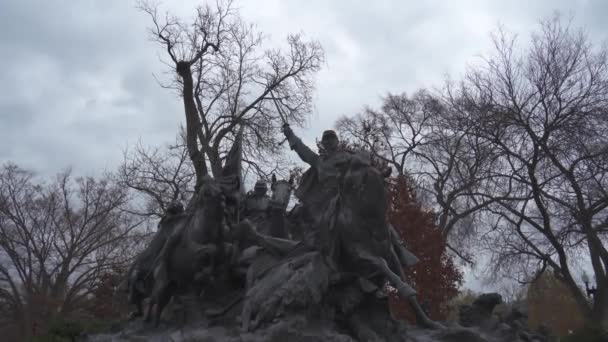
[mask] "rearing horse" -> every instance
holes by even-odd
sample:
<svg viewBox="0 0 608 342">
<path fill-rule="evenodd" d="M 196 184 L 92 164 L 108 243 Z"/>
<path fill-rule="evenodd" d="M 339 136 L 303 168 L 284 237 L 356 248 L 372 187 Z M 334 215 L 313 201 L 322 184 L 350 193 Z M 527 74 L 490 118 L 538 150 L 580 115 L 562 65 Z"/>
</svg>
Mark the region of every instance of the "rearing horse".
<svg viewBox="0 0 608 342">
<path fill-rule="evenodd" d="M 408 301 L 415 313 L 419 324 L 429 328 L 442 328 L 441 325 L 429 319 L 421 308 L 416 299 L 416 292 L 406 281 L 402 268 L 401 261 L 396 251 L 390 225 L 387 220 L 386 215 L 388 204 L 386 189 L 383 174 L 371 164 L 369 156 L 360 152 L 354 154 L 346 167 L 340 181 L 339 192 L 329 205 L 325 214 L 326 221 L 329 225 L 322 242 L 327 251 L 339 262 L 348 269 L 358 273 L 363 277 L 370 279 L 388 280 L 391 285 L 397 289 L 399 295 Z"/>
<path fill-rule="evenodd" d="M 158 325 L 162 311 L 172 296 L 187 292 L 192 289 L 192 285 L 196 285 L 206 278 L 213 275 L 218 259 L 222 257 L 224 242 L 223 230 L 224 221 L 225 197 L 221 187 L 213 178 L 205 176 L 199 190 L 194 212 L 178 222 L 172 234 L 161 251 L 157 265 L 154 270 L 154 287 L 152 291 L 152 297 L 146 318 L 150 319 L 151 312 L 154 304 L 158 305 L 155 312 L 155 325 Z"/>
</svg>

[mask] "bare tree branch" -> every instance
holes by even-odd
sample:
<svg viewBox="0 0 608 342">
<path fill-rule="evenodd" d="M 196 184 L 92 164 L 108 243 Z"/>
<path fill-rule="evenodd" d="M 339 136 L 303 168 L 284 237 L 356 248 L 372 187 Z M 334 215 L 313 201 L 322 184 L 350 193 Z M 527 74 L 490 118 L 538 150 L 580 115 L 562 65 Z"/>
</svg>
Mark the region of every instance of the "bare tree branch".
<svg viewBox="0 0 608 342">
<path fill-rule="evenodd" d="M 121 208 L 126 205 L 128 199 L 125 189 L 106 178 L 73 178 L 69 170 L 58 175 L 54 181 L 47 183 L 37 183 L 30 173 L 10 163 L 0 168 L 0 267 L 0 301 L 5 305 L 11 320 L 19 323 L 26 337 L 33 324 L 46 322 L 52 313 L 66 314 L 75 309 L 76 298 L 91 288 L 102 271 L 124 265 L 130 258 L 132 246 L 139 233 L 137 229 L 143 221 L 134 219 L 132 215 L 126 215 Z"/>
</svg>

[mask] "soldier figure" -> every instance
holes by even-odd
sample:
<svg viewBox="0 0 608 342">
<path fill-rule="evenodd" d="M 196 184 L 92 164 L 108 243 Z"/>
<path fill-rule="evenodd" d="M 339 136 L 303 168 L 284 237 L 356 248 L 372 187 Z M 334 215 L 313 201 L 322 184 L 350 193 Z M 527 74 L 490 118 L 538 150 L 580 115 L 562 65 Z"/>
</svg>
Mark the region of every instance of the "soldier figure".
<svg viewBox="0 0 608 342">
<path fill-rule="evenodd" d="M 246 197 L 244 205 L 245 205 L 244 210 L 243 216 L 248 219 L 257 226 L 265 221 L 268 217 L 268 213 L 270 198 L 267 194 L 268 188 L 266 184 L 263 180 L 258 180 L 254 186 L 254 190 L 249 192 Z"/>
<path fill-rule="evenodd" d="M 178 216 L 183 213 L 184 209 L 182 203 L 175 201 L 168 205 L 164 215 L 161 219 L 158 225 L 158 229 L 148 247 L 138 255 L 128 272 L 127 287 L 129 303 L 137 306 L 137 311 L 131 314 L 133 317 L 142 316 L 142 302 L 144 298 L 148 296 L 153 285 L 151 284 L 152 276 L 152 271 L 155 261 L 168 238 L 171 234 L 173 225 L 168 223 Z"/>
<path fill-rule="evenodd" d="M 339 248 L 335 246 L 337 238 L 333 231 L 332 217 L 337 209 L 334 200 L 339 192 L 340 180 L 353 158 L 368 158 L 345 149 L 341 148 L 336 133 L 332 130 L 323 131 L 319 154 L 315 153 L 300 140 L 293 132 L 288 124 L 283 124 L 283 131 L 290 145 L 291 149 L 296 151 L 300 158 L 311 166 L 303 175 L 299 188 L 295 191 L 296 195 L 313 215 L 315 223 L 315 229 L 323 228 L 319 230 L 320 238 L 319 242 L 322 252 L 331 259 L 335 258 Z M 400 271 L 399 280 L 403 285 L 403 290 L 399 293 L 405 296 L 416 315 L 418 323 L 424 326 L 432 328 L 441 328 L 441 325 L 429 319 L 416 299 L 416 291 L 405 283 L 404 275 Z M 417 262 L 416 257 L 408 251 L 399 241 L 393 227 L 388 225 L 388 236 L 390 249 L 404 266 L 410 266 Z M 382 175 L 388 174 L 383 169 Z"/>
<path fill-rule="evenodd" d="M 327 207 L 328 202 L 338 193 L 338 186 L 340 174 L 353 156 L 353 152 L 343 149 L 339 147 L 339 140 L 334 130 L 327 130 L 323 132 L 320 148 L 320 153 L 318 154 L 313 151 L 307 146 L 294 134 L 288 124 L 283 125 L 283 131 L 290 145 L 290 148 L 296 152 L 302 160 L 311 166 L 302 177 L 300 185 L 295 194 L 302 202 L 306 206 L 308 211 L 312 213 L 323 213 Z"/>
</svg>

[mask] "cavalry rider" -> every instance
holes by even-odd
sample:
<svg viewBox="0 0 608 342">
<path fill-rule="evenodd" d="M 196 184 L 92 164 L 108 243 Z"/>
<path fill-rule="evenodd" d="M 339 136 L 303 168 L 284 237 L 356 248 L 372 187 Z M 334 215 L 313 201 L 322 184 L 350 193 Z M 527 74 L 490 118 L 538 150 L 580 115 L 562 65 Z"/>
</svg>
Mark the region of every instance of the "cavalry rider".
<svg viewBox="0 0 608 342">
<path fill-rule="evenodd" d="M 147 295 L 151 289 L 152 270 L 156 259 L 160 253 L 168 238 L 173 233 L 172 229 L 173 225 L 169 223 L 182 214 L 184 211 L 183 205 L 178 201 L 173 201 L 168 205 L 166 210 L 158 225 L 158 229 L 147 248 L 139 254 L 130 268 L 127 279 L 129 303 L 137 305 L 137 311 L 131 314 L 134 316 L 138 316 L 142 314 L 141 302 Z"/>
<path fill-rule="evenodd" d="M 173 232 L 172 229 L 174 225 L 168 224 L 184 212 L 184 208 L 181 202 L 177 201 L 172 201 L 167 207 L 165 213 L 158 224 L 158 229 L 152 240 L 148 246 L 137 258 L 134 264 L 136 272 L 136 278 L 139 282 L 143 277 L 147 277 L 151 271 L 155 259 L 160 253 L 165 243 Z"/>
<path fill-rule="evenodd" d="M 244 202 L 243 217 L 247 218 L 256 225 L 260 224 L 266 220 L 268 216 L 268 212 L 269 208 L 270 198 L 267 194 L 268 188 L 266 182 L 260 179 L 256 183 L 253 191 L 248 192 L 246 198 Z"/>
<path fill-rule="evenodd" d="M 313 151 L 300 140 L 293 132 L 288 124 L 284 124 L 283 130 L 291 149 L 295 151 L 303 161 L 311 166 L 303 175 L 299 186 L 294 195 L 298 197 L 311 213 L 317 213 L 324 212 L 327 207 L 328 201 L 338 193 L 339 181 L 340 176 L 350 160 L 353 156 L 353 152 L 345 149 L 341 148 L 336 132 L 332 130 L 328 130 L 324 131 L 319 145 L 320 153 L 318 154 Z"/>
<path fill-rule="evenodd" d="M 335 198 L 340 191 L 341 178 L 346 171 L 349 163 L 354 158 L 367 158 L 367 156 L 358 155 L 354 152 L 342 147 L 334 130 L 324 130 L 319 148 L 320 154 L 315 153 L 300 140 L 293 132 L 288 124 L 283 124 L 283 130 L 291 149 L 295 151 L 303 161 L 312 166 L 304 173 L 299 188 L 295 191 L 296 195 L 313 215 L 315 227 L 320 236 L 319 244 L 324 255 L 331 257 L 327 261 L 332 263 L 339 252 L 333 230 L 332 216 L 337 214 L 337 210 Z M 393 227 L 388 224 L 389 239 L 394 251 L 404 266 L 412 266 L 417 260 L 400 242 Z M 439 324 L 429 319 L 420 306 L 416 298 L 416 293 L 411 287 L 407 299 L 415 313 L 419 324 L 433 328 L 441 328 Z M 386 170 L 380 170 L 384 176 L 388 175 Z M 405 281 L 403 274 L 400 274 L 401 280 Z"/>
<path fill-rule="evenodd" d="M 318 234 L 320 247 L 326 255 L 335 253 L 335 246 L 332 246 L 332 239 L 331 219 L 325 213 L 336 213 L 331 209 L 339 189 L 341 175 L 345 172 L 349 162 L 354 156 L 354 152 L 341 147 L 336 132 L 332 130 L 327 130 L 323 132 L 318 154 L 313 151 L 296 136 L 288 124 L 283 124 L 283 130 L 291 149 L 295 151 L 303 161 L 311 166 L 302 176 L 299 187 L 295 191 L 295 195 L 303 204 L 307 212 L 312 213 L 313 224 L 311 228 Z M 329 227 L 324 229 L 320 227 Z"/>
</svg>

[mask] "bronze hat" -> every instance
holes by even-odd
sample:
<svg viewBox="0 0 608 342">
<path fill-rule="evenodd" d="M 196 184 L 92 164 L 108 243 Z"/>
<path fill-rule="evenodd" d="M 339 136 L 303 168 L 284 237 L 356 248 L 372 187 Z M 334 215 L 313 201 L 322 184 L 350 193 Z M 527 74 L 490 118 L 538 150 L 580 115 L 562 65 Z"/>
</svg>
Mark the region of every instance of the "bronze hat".
<svg viewBox="0 0 608 342">
<path fill-rule="evenodd" d="M 262 180 L 258 180 L 255 185 L 254 188 L 257 189 L 267 189 L 267 183 Z"/>
<path fill-rule="evenodd" d="M 336 132 L 333 130 L 327 130 L 323 132 L 322 136 L 322 140 L 328 140 L 329 138 L 333 138 L 338 139 Z"/>
</svg>

